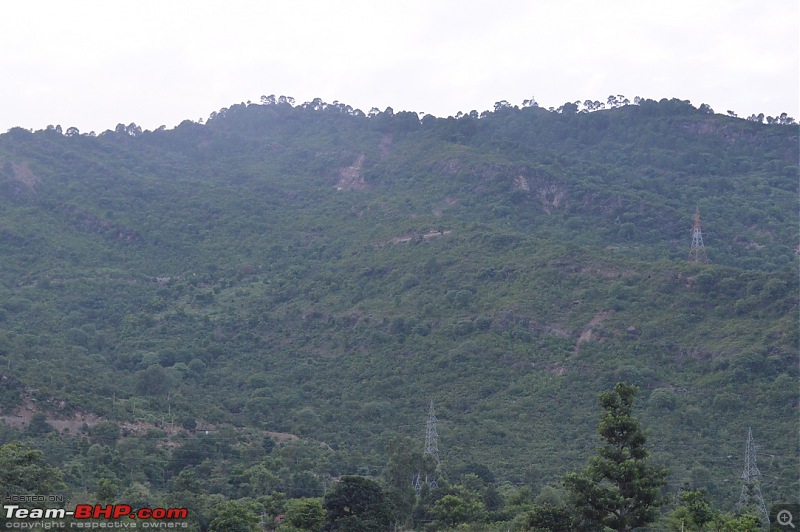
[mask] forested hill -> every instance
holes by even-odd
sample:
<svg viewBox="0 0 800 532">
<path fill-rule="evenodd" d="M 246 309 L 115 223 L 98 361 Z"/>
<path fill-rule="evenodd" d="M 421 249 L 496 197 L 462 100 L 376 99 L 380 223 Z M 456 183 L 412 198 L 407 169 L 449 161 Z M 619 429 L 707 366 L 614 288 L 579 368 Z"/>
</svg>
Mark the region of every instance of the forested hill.
<svg viewBox="0 0 800 532">
<path fill-rule="evenodd" d="M 654 457 L 670 469 L 670 491 L 686 485 L 707 489 L 718 506 L 731 509 L 738 499 L 748 426 L 758 442 L 764 498 L 787 501 L 797 486 L 798 223 L 798 128 L 791 119 L 743 120 L 678 100 L 645 101 L 589 112 L 572 103 L 555 110 L 497 104 L 494 111 L 441 118 L 388 110 L 366 114 L 343 104 L 264 97 L 261 104 L 239 104 L 169 130 L 143 131 L 133 123 L 95 136 L 57 127 L 35 132 L 16 128 L 0 136 L 0 409 L 0 443 L 27 440 L 63 472 L 68 492 L 93 494 L 111 485 L 118 500 L 140 496 L 155 505 L 178 495 L 191 477 L 203 479 L 195 504 L 207 509 L 223 499 L 250 498 L 269 514 L 265 496 L 319 497 L 334 478 L 344 474 L 383 476 L 400 452 L 422 453 L 429 403 L 436 405 L 442 477 L 456 484 L 469 472 L 509 498 L 527 485 L 533 495 L 586 462 L 596 446 L 596 395 L 621 380 L 638 385 L 637 414 L 648 429 Z M 688 262 L 694 214 L 699 210 L 708 264 Z"/>
</svg>

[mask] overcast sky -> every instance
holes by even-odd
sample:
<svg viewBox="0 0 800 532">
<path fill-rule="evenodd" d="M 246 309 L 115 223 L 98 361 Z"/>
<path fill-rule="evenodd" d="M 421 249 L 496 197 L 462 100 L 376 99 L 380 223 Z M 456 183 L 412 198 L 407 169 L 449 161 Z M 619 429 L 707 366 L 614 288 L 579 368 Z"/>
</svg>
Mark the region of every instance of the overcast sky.
<svg viewBox="0 0 800 532">
<path fill-rule="evenodd" d="M 440 116 L 490 108 L 501 99 L 516 105 L 533 96 L 543 107 L 557 107 L 568 101 L 605 100 L 611 93 L 657 99 L 674 97 L 710 105 L 716 112 L 735 111 L 742 117 L 755 113 L 800 115 L 800 3 L 796 0 L 653 0 L 609 1 L 555 0 L 506 1 L 500 0 L 236 1 L 177 0 L 93 1 L 3 0 L 0 4 L 0 133 L 15 126 L 41 130 L 49 124 L 99 131 L 134 122 L 146 129 L 207 117 L 212 111 L 269 94 L 292 96 L 300 103 L 319 97 L 328 102 L 338 100 L 367 112 L 372 107 L 425 112 Z"/>
</svg>

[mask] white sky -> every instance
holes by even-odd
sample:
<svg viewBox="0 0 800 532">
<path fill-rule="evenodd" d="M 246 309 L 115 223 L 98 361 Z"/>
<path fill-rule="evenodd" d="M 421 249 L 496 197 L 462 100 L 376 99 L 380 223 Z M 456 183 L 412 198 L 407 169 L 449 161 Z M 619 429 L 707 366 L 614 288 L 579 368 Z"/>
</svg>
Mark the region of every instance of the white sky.
<svg viewBox="0 0 800 532">
<path fill-rule="evenodd" d="M 1 0 L 0 5 L 0 133 L 15 126 L 41 130 L 49 124 L 99 131 L 134 122 L 147 129 L 207 117 L 212 111 L 269 94 L 293 96 L 298 104 L 319 97 L 328 102 L 338 100 L 367 112 L 372 107 L 426 112 L 439 116 L 492 108 L 495 102 L 504 99 L 515 105 L 534 95 L 540 105 L 557 107 L 568 101 L 605 100 L 610 93 L 658 99 L 676 97 L 710 105 L 717 113 L 732 109 L 741 116 L 760 113 L 800 117 L 800 3 L 796 0 L 526 0 L 348 0 L 218 1 L 196 0 Z"/>
</svg>

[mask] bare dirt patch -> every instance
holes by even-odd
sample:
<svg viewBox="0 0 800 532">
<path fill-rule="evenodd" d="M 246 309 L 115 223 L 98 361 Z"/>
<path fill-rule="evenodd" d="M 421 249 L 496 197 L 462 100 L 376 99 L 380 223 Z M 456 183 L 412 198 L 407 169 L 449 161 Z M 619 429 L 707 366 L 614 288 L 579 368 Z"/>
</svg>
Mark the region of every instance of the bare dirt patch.
<svg viewBox="0 0 800 532">
<path fill-rule="evenodd" d="M 12 162 L 10 163 L 12 170 L 12 179 L 24 184 L 29 188 L 32 189 L 40 182 L 39 178 L 33 174 L 27 162 L 23 162 L 18 164 Z"/>
<path fill-rule="evenodd" d="M 340 178 L 336 186 L 336 190 L 360 190 L 366 188 L 366 184 L 363 178 L 362 172 L 365 156 L 362 152 L 353 165 L 340 169 Z"/>
<path fill-rule="evenodd" d="M 428 241 L 448 235 L 452 234 L 452 230 L 443 230 L 441 231 L 431 231 L 421 234 L 416 232 L 402 236 L 393 238 L 388 243 L 396 244 L 407 243 L 415 240 Z"/>
<path fill-rule="evenodd" d="M 552 210 L 561 207 L 565 197 L 565 193 L 564 189 L 554 184 L 538 189 L 538 194 L 544 209 L 547 214 L 551 214 Z"/>
<path fill-rule="evenodd" d="M 273 439 L 278 443 L 292 442 L 299 441 L 299 437 L 293 434 L 288 433 L 274 432 L 267 431 L 265 434 L 266 435 Z"/>
<path fill-rule="evenodd" d="M 46 422 L 55 430 L 61 433 L 78 434 L 106 419 L 91 413 L 79 413 L 68 418 L 57 418 L 48 416 Z M 175 436 L 184 429 L 178 425 L 168 423 L 164 424 L 157 424 L 145 421 L 128 422 L 120 421 L 115 421 L 119 426 L 123 435 L 141 435 L 153 430 L 160 430 L 165 432 L 170 438 Z M 0 416 L 0 423 L 19 429 L 23 429 L 29 425 L 34 415 L 41 412 L 34 401 L 28 399 L 15 413 Z M 293 434 L 269 431 L 261 432 L 278 443 L 299 442 L 299 437 Z M 199 428 L 190 432 L 197 434 L 208 434 L 216 431 L 218 427 L 202 424 Z M 174 442 L 162 442 L 161 445 L 172 446 L 178 445 Z"/>
<path fill-rule="evenodd" d="M 91 427 L 103 419 L 93 414 L 78 414 L 69 418 L 57 419 L 59 418 L 47 418 L 47 423 L 59 432 L 66 432 L 75 433 L 80 432 L 84 425 Z M 10 426 L 21 429 L 29 425 L 34 415 L 40 412 L 35 403 L 29 399 L 16 411 L 12 414 L 0 416 L 0 421 Z"/>
<path fill-rule="evenodd" d="M 581 333 L 577 341 L 575 348 L 575 354 L 579 352 L 580 345 L 586 342 L 594 341 L 597 339 L 595 334 L 594 329 L 600 326 L 606 319 L 612 315 L 613 311 L 605 311 L 595 314 Z"/>
<path fill-rule="evenodd" d="M 515 190 L 520 190 L 525 192 L 529 192 L 530 188 L 529 184 L 527 180 L 524 176 L 520 175 L 516 177 L 515 176 L 513 184 Z"/>
<path fill-rule="evenodd" d="M 379 144 L 379 148 L 382 158 L 384 158 L 389 154 L 390 148 L 392 144 L 393 138 L 391 134 L 384 134 Z"/>
</svg>

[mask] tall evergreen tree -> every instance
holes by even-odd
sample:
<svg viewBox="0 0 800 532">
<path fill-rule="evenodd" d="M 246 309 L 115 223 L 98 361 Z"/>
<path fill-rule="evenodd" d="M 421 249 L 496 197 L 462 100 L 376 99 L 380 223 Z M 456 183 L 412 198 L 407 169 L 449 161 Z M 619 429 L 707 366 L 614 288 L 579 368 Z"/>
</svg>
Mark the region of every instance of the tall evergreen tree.
<svg viewBox="0 0 800 532">
<path fill-rule="evenodd" d="M 659 493 L 668 472 L 666 468 L 650 465 L 646 446 L 646 435 L 632 414 L 632 406 L 637 387 L 619 382 L 613 390 L 600 395 L 599 402 L 603 410 L 597 431 L 604 442 L 584 471 L 569 473 L 565 478 L 564 483 L 570 493 L 570 498 L 580 520 L 590 528 L 595 529 L 599 526 L 606 526 L 618 531 L 628 531 L 645 525 L 655 519 L 657 509 L 661 502 Z"/>
</svg>

